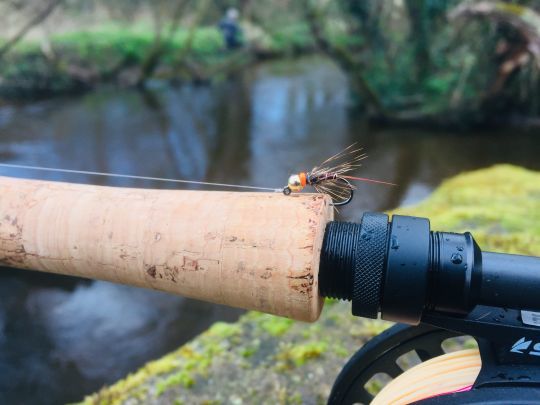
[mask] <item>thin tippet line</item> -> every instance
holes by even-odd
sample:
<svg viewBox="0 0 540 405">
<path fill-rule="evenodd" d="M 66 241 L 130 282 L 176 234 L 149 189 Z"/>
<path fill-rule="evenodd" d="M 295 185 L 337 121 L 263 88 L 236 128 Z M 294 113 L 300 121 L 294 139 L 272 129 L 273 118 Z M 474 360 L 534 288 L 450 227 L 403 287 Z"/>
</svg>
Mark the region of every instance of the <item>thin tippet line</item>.
<svg viewBox="0 0 540 405">
<path fill-rule="evenodd" d="M 218 183 L 197 181 L 176 179 L 142 176 L 108 173 L 103 172 L 87 171 L 55 168 L 23 165 L 14 164 L 0 163 L 0 167 L 31 170 L 55 172 L 99 176 L 134 179 L 168 182 L 202 185 L 222 187 L 247 189 L 265 191 L 282 192 L 282 189 L 252 186 L 232 184 Z"/>
</svg>

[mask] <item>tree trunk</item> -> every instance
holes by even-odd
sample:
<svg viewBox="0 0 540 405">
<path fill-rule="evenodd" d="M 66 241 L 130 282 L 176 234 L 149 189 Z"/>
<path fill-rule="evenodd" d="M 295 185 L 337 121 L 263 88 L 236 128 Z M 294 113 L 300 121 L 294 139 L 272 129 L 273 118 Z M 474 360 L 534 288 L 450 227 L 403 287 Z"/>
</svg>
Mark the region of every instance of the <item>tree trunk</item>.
<svg viewBox="0 0 540 405">
<path fill-rule="evenodd" d="M 322 19 L 318 10 L 311 6 L 309 0 L 305 1 L 306 9 L 306 19 L 310 27 L 311 32 L 315 41 L 320 49 L 334 60 L 347 72 L 351 75 L 353 85 L 363 99 L 367 106 L 368 111 L 376 115 L 385 116 L 385 110 L 378 96 L 364 76 L 363 73 L 364 68 L 362 64 L 354 58 L 354 56 L 343 47 L 331 44 L 326 38 L 323 32 L 322 23 Z"/>
<path fill-rule="evenodd" d="M 140 87 L 145 85 L 146 81 L 152 76 L 157 68 L 162 57 L 166 50 L 169 40 L 173 37 L 176 32 L 187 3 L 184 1 L 180 1 L 172 14 L 169 31 L 168 33 L 164 34 L 162 30 L 160 21 L 156 21 L 156 32 L 154 42 L 149 51 L 142 62 L 140 74 L 136 84 Z"/>
<path fill-rule="evenodd" d="M 426 0 L 406 0 L 406 6 L 409 17 L 410 33 L 410 37 L 409 41 L 413 43 L 415 57 L 416 67 L 415 71 L 416 75 L 415 80 L 418 84 L 430 71 L 431 63 L 429 37 L 429 19 Z"/>
</svg>

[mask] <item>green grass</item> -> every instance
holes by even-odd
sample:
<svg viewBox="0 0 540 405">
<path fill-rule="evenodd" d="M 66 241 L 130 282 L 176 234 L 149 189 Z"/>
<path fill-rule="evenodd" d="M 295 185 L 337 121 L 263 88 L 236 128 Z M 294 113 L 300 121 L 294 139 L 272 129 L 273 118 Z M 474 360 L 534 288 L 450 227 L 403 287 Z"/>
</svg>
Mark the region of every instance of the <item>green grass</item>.
<svg viewBox="0 0 540 405">
<path fill-rule="evenodd" d="M 109 24 L 86 30 L 53 35 L 49 38 L 51 51 L 47 58 L 43 52 L 41 44 L 34 40 L 22 41 L 11 50 L 0 65 L 0 92 L 5 96 L 30 96 L 41 93 L 54 94 L 87 89 L 104 82 L 114 82 L 122 70 L 133 68 L 141 65 L 155 44 L 155 34 L 151 28 L 143 25 L 127 26 Z M 223 51 L 223 43 L 221 35 L 215 27 L 202 27 L 196 29 L 188 57 L 203 65 L 209 65 L 228 56 Z M 185 29 L 179 29 L 172 37 L 166 38 L 163 44 L 164 52 L 159 66 L 174 71 L 188 43 L 189 32 Z M 82 82 L 71 74 L 73 66 L 93 74 L 93 80 Z"/>
<path fill-rule="evenodd" d="M 52 46 L 55 51 L 72 53 L 80 58 L 93 60 L 100 57 L 104 53 L 109 56 L 109 52 L 114 52 L 120 55 L 128 55 L 140 60 L 154 41 L 155 33 L 150 27 L 143 25 L 128 26 L 109 24 L 96 27 L 90 30 L 70 32 L 51 36 L 50 41 Z M 202 56 L 219 52 L 223 49 L 222 37 L 217 29 L 213 27 L 202 27 L 196 29 L 192 49 L 193 54 Z M 181 28 L 170 38 L 166 39 L 166 47 L 169 53 L 173 53 L 182 50 L 186 44 L 189 31 Z M 16 45 L 12 52 L 15 56 L 19 56 L 40 53 L 39 43 L 35 41 L 23 41 Z"/>
<path fill-rule="evenodd" d="M 5 96 L 14 95 L 31 95 L 41 92 L 54 94 L 92 87 L 104 82 L 114 82 L 119 78 L 118 73 L 130 69 L 135 69 L 143 64 L 149 52 L 155 45 L 155 33 L 153 27 L 147 23 L 128 25 L 117 23 L 107 23 L 88 29 L 51 35 L 46 46 L 35 40 L 24 40 L 18 43 L 5 57 L 0 66 L 0 93 Z M 266 32 L 262 31 L 262 37 L 246 42 L 247 52 L 238 53 L 225 51 L 221 34 L 215 26 L 202 26 L 195 29 L 194 36 L 187 56 L 191 62 L 195 62 L 208 80 L 220 77 L 220 67 L 229 66 L 239 69 L 251 62 L 258 55 L 269 57 L 285 57 L 315 50 L 309 27 L 304 23 L 292 23 Z M 161 77 L 175 76 L 188 80 L 193 78 L 193 73 L 182 68 L 179 59 L 186 56 L 185 52 L 190 36 L 190 31 L 185 27 L 181 27 L 171 36 L 164 35 L 161 45 L 164 50 L 159 66 L 165 74 L 155 73 Z M 338 27 L 329 31 L 328 35 L 333 42 L 343 44 L 354 44 L 357 40 L 349 37 Z M 73 67 L 91 73 L 95 79 L 82 82 L 72 75 Z M 43 49 L 50 49 L 46 58 Z M 162 32 L 167 33 L 167 29 L 163 28 Z"/>
<path fill-rule="evenodd" d="M 54 94 L 89 88 L 104 82 L 116 82 L 119 72 L 142 65 L 150 51 L 155 45 L 155 33 L 151 25 L 141 23 L 131 26 L 116 24 L 105 24 L 89 29 L 53 35 L 48 39 L 48 57 L 43 52 L 43 45 L 35 40 L 24 40 L 16 45 L 5 57 L 0 66 L 0 93 L 5 96 L 30 96 L 41 93 Z M 207 72 L 209 81 L 221 70 L 214 67 L 234 65 L 237 70 L 251 61 L 250 57 L 238 59 L 236 53 L 225 52 L 221 34 L 215 26 L 205 26 L 196 28 L 187 57 L 200 66 L 202 72 Z M 306 26 L 297 24 L 286 27 L 268 35 L 268 39 L 258 46 L 257 51 L 275 57 L 288 55 L 311 46 L 309 33 Z M 164 50 L 159 67 L 169 75 L 174 75 L 189 80 L 193 74 L 182 69 L 179 60 L 186 55 L 185 51 L 190 37 L 190 30 L 180 27 L 171 37 L 165 35 L 161 45 Z M 73 67 L 81 68 L 94 76 L 93 80 L 81 81 L 72 75 Z"/>
</svg>

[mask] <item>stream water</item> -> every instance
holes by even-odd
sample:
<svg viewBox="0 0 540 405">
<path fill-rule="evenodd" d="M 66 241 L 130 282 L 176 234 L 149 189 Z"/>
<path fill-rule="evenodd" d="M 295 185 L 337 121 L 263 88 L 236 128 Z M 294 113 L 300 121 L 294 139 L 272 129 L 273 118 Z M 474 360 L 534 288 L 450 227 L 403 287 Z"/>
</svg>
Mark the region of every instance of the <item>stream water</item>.
<svg viewBox="0 0 540 405">
<path fill-rule="evenodd" d="M 289 174 L 312 166 L 355 141 L 369 154 L 360 175 L 398 183 L 398 187 L 360 184 L 353 203 L 340 211 L 342 220 L 357 220 L 365 210 L 383 210 L 424 199 L 444 179 L 459 173 L 500 163 L 509 163 L 540 170 L 540 134 L 535 132 L 490 131 L 460 133 L 368 128 L 362 117 L 354 114 L 349 106 L 347 78 L 330 62 L 320 58 L 305 58 L 300 60 L 271 62 L 248 69 L 238 76 L 212 86 L 192 86 L 169 87 L 157 82 L 146 91 L 106 89 L 81 96 L 0 106 L 0 162 L 159 177 L 168 177 L 282 188 Z M 96 281 L 0 268 L 0 403 L 58 403 L 75 401 L 183 344 L 217 320 L 235 320 L 240 311 L 157 292 Z M 175 188 L 179 185 L 131 179 L 98 178 L 89 176 L 1 169 L 1 175 L 119 186 Z"/>
</svg>

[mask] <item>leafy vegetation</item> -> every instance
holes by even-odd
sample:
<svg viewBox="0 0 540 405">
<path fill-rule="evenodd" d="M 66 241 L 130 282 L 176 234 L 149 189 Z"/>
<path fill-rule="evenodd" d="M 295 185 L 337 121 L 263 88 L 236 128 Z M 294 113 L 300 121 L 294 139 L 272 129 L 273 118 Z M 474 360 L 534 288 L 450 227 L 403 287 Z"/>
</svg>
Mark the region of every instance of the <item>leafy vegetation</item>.
<svg viewBox="0 0 540 405">
<path fill-rule="evenodd" d="M 349 73 L 357 99 L 372 119 L 392 123 L 432 123 L 439 126 L 453 123 L 480 124 L 505 121 L 509 114 L 539 116 L 540 83 L 537 79 L 540 67 L 540 53 L 535 50 L 540 42 L 540 15 L 535 10 L 540 7 L 539 3 L 531 1 L 497 2 L 474 2 L 418 0 L 399 2 L 354 1 L 324 2 L 313 0 L 304 0 L 311 31 L 319 47 Z M 330 21 L 342 21 L 346 33 L 362 38 L 363 46 L 352 46 L 335 43 L 328 34 Z"/>
<path fill-rule="evenodd" d="M 350 77 L 352 101 L 373 120 L 389 123 L 450 124 L 471 125 L 498 122 L 536 122 L 532 120 L 514 120 L 513 116 L 536 117 L 540 115 L 540 19 L 538 0 L 489 1 L 471 2 L 456 0 L 414 0 L 381 2 L 372 0 L 336 1 L 308 0 L 283 2 L 163 0 L 152 2 L 141 0 L 135 2 L 98 0 L 93 2 L 50 0 L 47 7 L 28 0 L 20 0 L 15 7 L 11 2 L 0 6 L 8 26 L 15 15 L 20 17 L 15 23 L 22 28 L 14 34 L 0 31 L 0 92 L 5 95 L 30 95 L 90 89 L 102 83 L 143 86 L 151 79 L 191 80 L 199 82 L 210 82 L 264 58 L 289 56 L 307 52 L 322 52 L 335 61 Z M 236 6 L 240 12 L 239 24 L 243 31 L 244 47 L 227 51 L 217 25 L 229 6 Z"/>
</svg>

